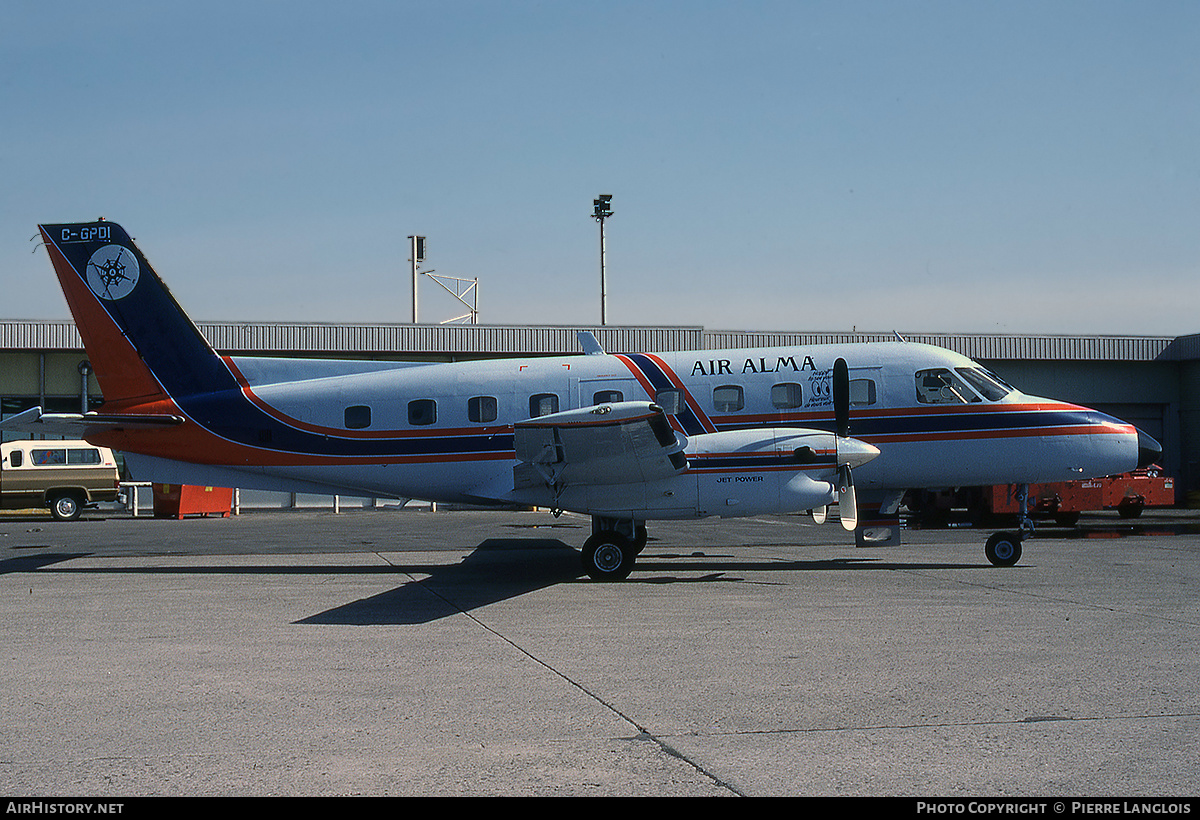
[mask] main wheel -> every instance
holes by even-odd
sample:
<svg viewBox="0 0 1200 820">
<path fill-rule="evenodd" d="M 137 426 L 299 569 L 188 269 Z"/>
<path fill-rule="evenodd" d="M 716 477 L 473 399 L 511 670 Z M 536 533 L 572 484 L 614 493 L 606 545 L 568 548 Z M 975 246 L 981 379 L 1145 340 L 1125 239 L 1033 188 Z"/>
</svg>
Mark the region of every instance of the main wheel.
<svg viewBox="0 0 1200 820">
<path fill-rule="evenodd" d="M 991 564 L 1006 567 L 1015 565 L 1020 559 L 1022 551 L 1020 533 L 999 532 L 992 535 L 988 540 L 985 547 L 985 554 Z"/>
<path fill-rule="evenodd" d="M 627 538 L 614 531 L 602 531 L 592 535 L 584 544 L 581 554 L 582 568 L 593 580 L 601 581 L 622 580 L 630 574 L 636 559 L 636 551 Z"/>
<path fill-rule="evenodd" d="M 50 507 L 52 515 L 56 520 L 65 521 L 77 519 L 82 513 L 83 505 L 79 498 L 72 494 L 63 494 L 50 499 Z"/>
</svg>

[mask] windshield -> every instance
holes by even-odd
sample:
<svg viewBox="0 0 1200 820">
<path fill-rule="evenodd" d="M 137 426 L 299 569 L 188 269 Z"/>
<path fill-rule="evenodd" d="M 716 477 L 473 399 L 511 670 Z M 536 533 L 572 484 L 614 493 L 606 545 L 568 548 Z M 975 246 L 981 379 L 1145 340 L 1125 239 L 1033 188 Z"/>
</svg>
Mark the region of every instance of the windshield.
<svg viewBox="0 0 1200 820">
<path fill-rule="evenodd" d="M 952 369 L 940 368 L 918 371 L 916 375 L 916 389 L 918 402 L 925 404 L 965 404 L 1000 401 L 1014 391 L 1012 387 L 993 374 L 979 367 L 960 367 Z"/>
<path fill-rule="evenodd" d="M 999 401 L 1012 392 L 1014 388 L 995 375 L 981 368 L 956 368 L 957 373 L 978 393 L 989 401 Z"/>
</svg>

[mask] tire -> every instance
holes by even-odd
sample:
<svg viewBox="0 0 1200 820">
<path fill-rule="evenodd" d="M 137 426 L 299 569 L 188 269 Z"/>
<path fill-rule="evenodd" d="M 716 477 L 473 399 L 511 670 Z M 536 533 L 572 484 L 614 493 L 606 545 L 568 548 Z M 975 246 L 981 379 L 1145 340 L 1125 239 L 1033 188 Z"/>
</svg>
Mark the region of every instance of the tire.
<svg viewBox="0 0 1200 820">
<path fill-rule="evenodd" d="M 631 546 L 635 555 L 640 555 L 644 549 L 648 542 L 648 532 L 645 524 L 635 526 L 635 536 L 631 543 Z"/>
<path fill-rule="evenodd" d="M 1079 512 L 1073 511 L 1071 512 L 1065 512 L 1055 513 L 1054 518 L 1055 522 L 1061 526 L 1068 527 L 1072 527 L 1076 526 L 1081 516 Z"/>
<path fill-rule="evenodd" d="M 1005 532 L 999 532 L 992 535 L 988 540 L 985 547 L 985 554 L 991 564 L 1000 567 L 1014 566 L 1020 559 L 1022 552 L 1021 539 L 1019 533 Z"/>
<path fill-rule="evenodd" d="M 1132 503 L 1118 505 L 1117 510 L 1119 517 L 1123 519 L 1131 519 L 1140 517 L 1144 507 L 1143 503 L 1136 502 Z"/>
<path fill-rule="evenodd" d="M 50 499 L 50 510 L 53 518 L 60 521 L 67 521 L 79 519 L 83 509 L 83 502 L 77 495 L 71 494 L 56 495 Z"/>
<path fill-rule="evenodd" d="M 626 579 L 633 568 L 636 558 L 636 551 L 628 539 L 614 531 L 602 531 L 593 535 L 585 542 L 581 554 L 582 568 L 589 577 L 597 581 L 613 581 Z"/>
</svg>

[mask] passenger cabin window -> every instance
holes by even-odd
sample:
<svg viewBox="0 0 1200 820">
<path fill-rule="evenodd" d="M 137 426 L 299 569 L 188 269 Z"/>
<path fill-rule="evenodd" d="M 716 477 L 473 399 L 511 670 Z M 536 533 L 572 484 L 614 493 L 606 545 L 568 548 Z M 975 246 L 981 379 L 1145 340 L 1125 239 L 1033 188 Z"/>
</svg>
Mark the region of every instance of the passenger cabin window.
<svg viewBox="0 0 1200 820">
<path fill-rule="evenodd" d="M 479 396 L 468 399 L 468 417 L 471 422 L 484 423 L 495 421 L 498 416 L 498 406 L 496 397 L 486 396 Z"/>
<path fill-rule="evenodd" d="M 408 418 L 409 424 L 421 426 L 434 424 L 437 419 L 437 414 L 436 401 L 429 399 L 412 400 L 408 404 Z"/>
<path fill-rule="evenodd" d="M 618 390 L 603 390 L 594 393 L 592 404 L 596 405 L 608 403 L 615 403 L 624 401 L 623 393 Z"/>
<path fill-rule="evenodd" d="M 941 368 L 920 371 L 916 372 L 916 391 L 918 403 L 926 404 L 960 404 L 977 403 L 982 401 L 960 377 L 948 369 Z"/>
<path fill-rule="evenodd" d="M 348 429 L 363 429 L 371 426 L 371 407 L 363 405 L 347 407 L 344 412 L 344 426 Z"/>
<path fill-rule="evenodd" d="M 530 417 L 538 417 L 552 414 L 558 412 L 559 404 L 559 397 L 555 394 L 547 393 L 545 394 L 537 394 L 530 397 L 529 407 Z"/>
<path fill-rule="evenodd" d="M 792 409 L 801 407 L 803 403 L 802 390 L 801 385 L 796 383 L 780 383 L 773 386 L 771 390 L 771 399 L 773 407 L 780 409 Z"/>
<path fill-rule="evenodd" d="M 656 392 L 655 396 L 654 403 L 662 408 L 665 413 L 671 415 L 677 415 L 683 410 L 683 392 L 677 389 L 664 389 Z"/>
<path fill-rule="evenodd" d="M 734 412 L 744 408 L 743 388 L 739 386 L 719 386 L 713 389 L 713 402 L 716 412 Z"/>
<path fill-rule="evenodd" d="M 853 406 L 861 406 L 874 405 L 877 401 L 877 395 L 876 384 L 873 379 L 851 379 L 849 383 L 850 404 Z"/>
</svg>

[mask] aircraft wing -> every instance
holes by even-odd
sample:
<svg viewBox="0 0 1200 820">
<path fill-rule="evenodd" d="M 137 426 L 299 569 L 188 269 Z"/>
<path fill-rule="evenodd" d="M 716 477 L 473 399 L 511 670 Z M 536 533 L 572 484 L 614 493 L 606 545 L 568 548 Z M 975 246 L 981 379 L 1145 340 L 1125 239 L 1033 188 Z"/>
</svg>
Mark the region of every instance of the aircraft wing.
<svg viewBox="0 0 1200 820">
<path fill-rule="evenodd" d="M 0 422 L 0 430 L 38 434 L 62 435 L 85 440 L 90 435 L 116 429 L 152 429 L 175 426 L 184 423 L 184 418 L 176 415 L 164 414 L 151 415 L 84 413 L 44 413 L 42 407 L 34 407 Z"/>
<path fill-rule="evenodd" d="M 566 411 L 519 422 L 514 425 L 514 440 L 517 459 L 522 462 L 515 470 L 515 489 L 543 484 L 553 487 L 644 482 L 671 477 L 686 468 L 683 452 L 687 440 L 673 431 L 662 408 L 649 402 L 618 402 Z"/>
</svg>

